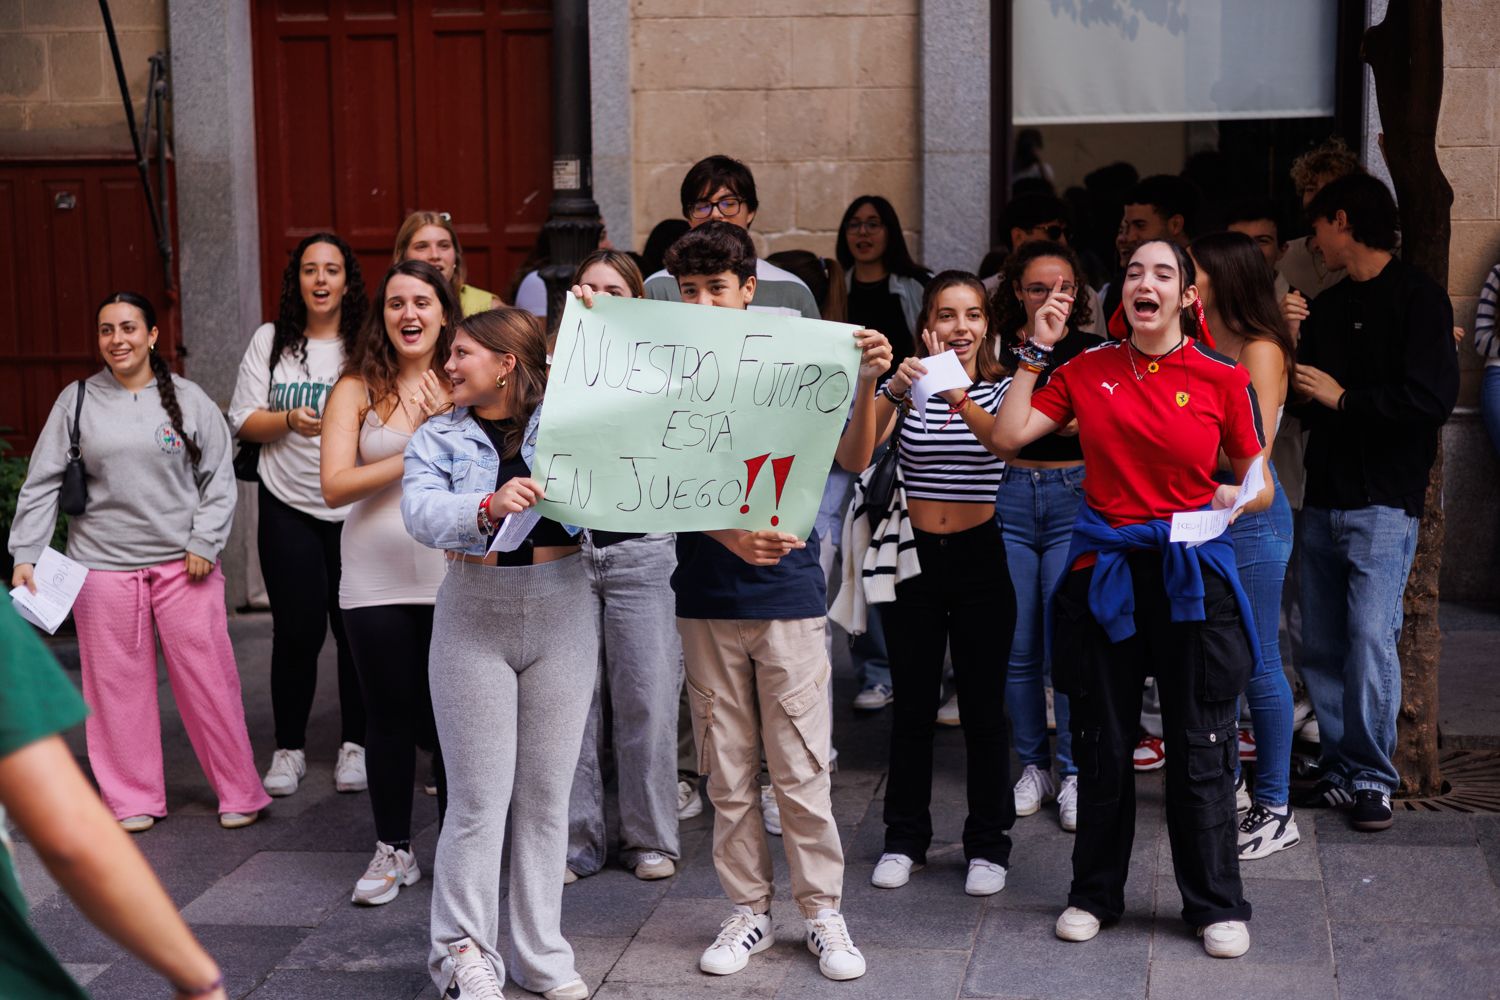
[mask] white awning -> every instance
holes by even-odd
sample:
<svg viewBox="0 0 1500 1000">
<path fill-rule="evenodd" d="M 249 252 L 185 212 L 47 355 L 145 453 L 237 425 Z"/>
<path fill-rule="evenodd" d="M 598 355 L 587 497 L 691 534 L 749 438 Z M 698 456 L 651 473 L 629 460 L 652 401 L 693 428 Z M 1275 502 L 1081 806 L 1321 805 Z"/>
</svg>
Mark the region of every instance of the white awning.
<svg viewBox="0 0 1500 1000">
<path fill-rule="evenodd" d="M 1334 115 L 1337 0 L 1014 0 L 1012 47 L 1013 123 L 1017 126 L 1093 123 L 1323 117 Z"/>
</svg>

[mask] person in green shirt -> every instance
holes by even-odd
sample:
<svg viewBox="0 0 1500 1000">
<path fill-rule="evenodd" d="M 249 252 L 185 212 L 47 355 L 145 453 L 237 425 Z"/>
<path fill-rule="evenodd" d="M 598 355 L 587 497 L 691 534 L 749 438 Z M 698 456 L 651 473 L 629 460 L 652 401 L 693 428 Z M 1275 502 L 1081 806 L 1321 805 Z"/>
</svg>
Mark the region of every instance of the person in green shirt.
<svg viewBox="0 0 1500 1000">
<path fill-rule="evenodd" d="M 32 629 L 7 605 L 0 605 L 0 736 L 0 997 L 39 1000 L 87 998 L 87 994 L 71 979 L 27 922 L 27 906 L 16 877 L 6 825 L 6 812 L 53 877 L 83 913 L 96 926 L 168 980 L 178 999 L 227 1000 L 219 967 L 193 936 L 140 852 L 99 799 L 58 734 L 82 722 L 88 709 Z"/>
</svg>

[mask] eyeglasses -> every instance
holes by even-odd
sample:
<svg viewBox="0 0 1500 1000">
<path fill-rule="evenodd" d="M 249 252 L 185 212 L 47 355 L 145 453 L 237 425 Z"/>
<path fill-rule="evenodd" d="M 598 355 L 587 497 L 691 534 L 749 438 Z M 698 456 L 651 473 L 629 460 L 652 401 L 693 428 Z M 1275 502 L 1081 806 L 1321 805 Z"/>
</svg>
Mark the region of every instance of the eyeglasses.
<svg viewBox="0 0 1500 1000">
<path fill-rule="evenodd" d="M 1052 286 L 1038 283 L 1024 286 L 1021 290 L 1025 296 L 1032 299 L 1044 299 L 1052 292 Z M 1063 283 L 1059 290 L 1063 295 L 1073 295 L 1076 289 L 1075 285 L 1071 283 Z"/>
<path fill-rule="evenodd" d="M 1041 232 L 1050 240 L 1056 242 L 1070 234 L 1066 226 L 1055 224 L 1050 225 L 1032 227 L 1031 233 Z"/>
<path fill-rule="evenodd" d="M 848 224 L 847 228 L 849 232 L 858 233 L 875 233 L 884 230 L 885 227 L 884 222 L 877 218 L 872 219 L 858 220 L 851 220 Z"/>
<path fill-rule="evenodd" d="M 738 215 L 744 202 L 740 197 L 726 197 L 715 201 L 702 201 L 693 203 L 690 207 L 690 213 L 693 218 L 704 219 L 708 218 L 712 215 L 714 208 L 718 209 L 722 217 L 729 218 Z"/>
</svg>

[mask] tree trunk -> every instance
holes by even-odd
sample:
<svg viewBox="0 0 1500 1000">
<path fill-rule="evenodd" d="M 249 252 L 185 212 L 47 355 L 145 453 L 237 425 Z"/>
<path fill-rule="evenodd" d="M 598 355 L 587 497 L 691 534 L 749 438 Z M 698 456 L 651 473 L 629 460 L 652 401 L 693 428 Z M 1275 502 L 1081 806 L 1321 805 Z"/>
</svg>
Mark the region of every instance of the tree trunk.
<svg viewBox="0 0 1500 1000">
<path fill-rule="evenodd" d="M 1395 187 L 1400 212 L 1403 259 L 1447 288 L 1453 193 L 1436 155 L 1436 132 L 1443 85 L 1442 3 L 1438 0 L 1390 0 L 1385 20 L 1365 32 L 1362 57 L 1372 68 L 1384 138 L 1382 149 Z M 1404 601 L 1405 616 L 1398 648 L 1401 662 L 1402 695 L 1394 762 L 1401 777 L 1400 795 L 1412 797 L 1430 796 L 1441 792 L 1442 778 L 1438 764 L 1438 675 L 1441 641 L 1438 619 L 1440 566 L 1444 531 L 1441 489 L 1443 458 L 1441 443 L 1427 487 L 1425 513 Z"/>
</svg>

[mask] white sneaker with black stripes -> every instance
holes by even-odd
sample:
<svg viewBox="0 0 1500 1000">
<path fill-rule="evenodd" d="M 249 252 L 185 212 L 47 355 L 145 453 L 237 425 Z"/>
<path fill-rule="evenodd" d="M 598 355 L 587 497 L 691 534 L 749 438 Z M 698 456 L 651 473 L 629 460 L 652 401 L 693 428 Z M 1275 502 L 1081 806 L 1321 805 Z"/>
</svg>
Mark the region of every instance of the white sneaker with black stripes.
<svg viewBox="0 0 1500 1000">
<path fill-rule="evenodd" d="M 770 914 L 755 914 L 748 907 L 736 905 L 731 916 L 721 923 L 721 930 L 713 943 L 700 957 L 700 968 L 703 972 L 715 975 L 731 975 L 744 969 L 750 956 L 767 949 L 774 943 Z"/>
<path fill-rule="evenodd" d="M 1300 840 L 1300 834 L 1290 806 L 1285 807 L 1284 812 L 1278 813 L 1256 802 L 1240 822 L 1238 836 L 1238 856 L 1241 861 L 1258 859 L 1296 845 Z"/>
<path fill-rule="evenodd" d="M 819 958 L 819 970 L 826 978 L 837 981 L 851 980 L 864 976 L 866 969 L 866 962 L 861 952 L 852 942 L 843 916 L 832 909 L 822 909 L 816 918 L 806 920 L 808 950 Z"/>
</svg>

